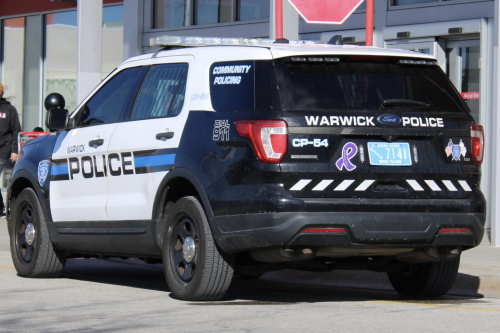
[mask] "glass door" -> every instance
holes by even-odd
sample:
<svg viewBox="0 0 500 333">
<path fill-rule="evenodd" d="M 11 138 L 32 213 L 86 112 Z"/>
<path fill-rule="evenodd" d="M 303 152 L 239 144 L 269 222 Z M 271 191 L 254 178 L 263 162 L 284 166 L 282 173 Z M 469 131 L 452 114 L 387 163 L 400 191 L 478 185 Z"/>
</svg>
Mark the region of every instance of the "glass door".
<svg viewBox="0 0 500 333">
<path fill-rule="evenodd" d="M 475 119 L 481 124 L 480 113 L 480 93 L 479 89 L 480 81 L 480 40 L 466 40 L 464 41 L 457 41 L 447 42 L 446 46 L 447 72 L 448 76 L 470 108 Z"/>
</svg>

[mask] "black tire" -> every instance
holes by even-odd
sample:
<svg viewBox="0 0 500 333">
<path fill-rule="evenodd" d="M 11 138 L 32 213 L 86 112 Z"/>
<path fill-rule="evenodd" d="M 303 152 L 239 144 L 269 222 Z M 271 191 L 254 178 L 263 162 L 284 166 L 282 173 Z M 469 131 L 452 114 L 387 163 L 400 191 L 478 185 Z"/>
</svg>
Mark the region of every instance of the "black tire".
<svg viewBox="0 0 500 333">
<path fill-rule="evenodd" d="M 42 210 L 38 199 L 32 188 L 26 188 L 18 196 L 13 206 L 11 214 L 12 218 L 11 222 L 10 239 L 11 254 L 15 268 L 19 276 L 34 278 L 52 278 L 57 277 L 62 273 L 66 260 L 64 253 L 58 249 L 54 247 L 50 239 Z M 26 227 L 30 224 L 36 234 L 29 239 L 27 238 Z"/>
<path fill-rule="evenodd" d="M 388 274 L 391 284 L 398 293 L 404 296 L 430 298 L 435 298 L 444 295 L 450 290 L 454 283 L 459 269 L 460 257 L 454 259 L 436 262 L 416 264 L 411 264 L 409 269 L 402 272 Z"/>
<path fill-rule="evenodd" d="M 189 301 L 202 301 L 217 300 L 223 297 L 230 285 L 233 277 L 234 256 L 226 254 L 220 249 L 214 241 L 208 221 L 202 206 L 195 197 L 189 196 L 178 200 L 168 211 L 164 218 L 166 225 L 166 230 L 163 242 L 163 258 L 165 275 L 170 290 L 176 298 Z M 191 258 L 184 256 L 182 246 L 188 243 L 189 237 L 195 245 L 195 252 Z"/>
</svg>

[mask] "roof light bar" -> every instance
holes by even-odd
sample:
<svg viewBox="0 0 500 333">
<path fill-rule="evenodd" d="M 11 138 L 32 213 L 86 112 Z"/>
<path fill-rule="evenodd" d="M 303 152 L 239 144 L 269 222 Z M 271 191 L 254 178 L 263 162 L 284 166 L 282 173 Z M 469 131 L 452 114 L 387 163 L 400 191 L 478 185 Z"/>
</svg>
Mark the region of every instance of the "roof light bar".
<svg viewBox="0 0 500 333">
<path fill-rule="evenodd" d="M 255 38 L 229 38 L 207 37 L 193 37 L 171 36 L 159 36 L 150 40 L 150 46 L 162 47 L 163 46 L 197 46 L 228 45 L 270 45 L 274 43 L 275 39 Z M 301 45 L 324 44 L 327 42 L 321 41 L 299 40 L 290 40 L 288 44 Z"/>
<path fill-rule="evenodd" d="M 437 65 L 437 61 L 433 61 L 417 60 L 401 59 L 400 61 L 399 59 L 399 64 L 405 64 L 422 65 Z"/>
</svg>

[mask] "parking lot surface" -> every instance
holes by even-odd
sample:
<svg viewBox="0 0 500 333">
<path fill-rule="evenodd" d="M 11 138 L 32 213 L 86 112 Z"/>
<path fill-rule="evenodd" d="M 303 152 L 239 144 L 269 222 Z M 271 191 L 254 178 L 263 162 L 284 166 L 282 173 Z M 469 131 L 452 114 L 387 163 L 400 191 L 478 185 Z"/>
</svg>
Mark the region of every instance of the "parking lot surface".
<svg viewBox="0 0 500 333">
<path fill-rule="evenodd" d="M 239 332 L 385 332 L 389 331 L 420 332 L 427 330 L 434 332 L 461 332 L 468 331 L 497 332 L 500 318 L 500 294 L 497 289 L 499 266 L 490 264 L 500 257 L 500 251 L 484 246 L 465 253 L 457 284 L 447 296 L 436 300 L 405 299 L 391 289 L 383 273 L 334 271 L 329 273 L 285 271 L 267 273 L 257 280 L 235 279 L 224 300 L 216 302 L 182 302 L 172 297 L 165 282 L 162 265 L 147 265 L 137 260 L 120 260 L 75 259 L 69 260 L 62 277 L 57 279 L 29 279 L 18 277 L 11 261 L 5 218 L 0 223 L 0 332 L 85 332 L 112 331 Z M 478 258 L 473 258 L 472 251 L 477 251 Z"/>
</svg>

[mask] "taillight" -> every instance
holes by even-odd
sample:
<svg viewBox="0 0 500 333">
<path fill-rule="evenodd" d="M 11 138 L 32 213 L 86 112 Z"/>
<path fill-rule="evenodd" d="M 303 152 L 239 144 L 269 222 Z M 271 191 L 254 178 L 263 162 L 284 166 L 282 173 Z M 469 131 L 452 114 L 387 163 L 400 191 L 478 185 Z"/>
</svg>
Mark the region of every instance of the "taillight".
<svg viewBox="0 0 500 333">
<path fill-rule="evenodd" d="M 250 139 L 256 152 L 259 161 L 266 163 L 280 163 L 286 154 L 288 141 L 287 122 L 280 120 L 259 120 L 255 121 L 236 121 L 235 126 L 238 134 L 243 137 Z"/>
<path fill-rule="evenodd" d="M 476 166 L 480 166 L 483 160 L 484 146 L 484 131 L 483 126 L 475 124 L 471 124 L 471 141 L 472 157 L 474 162 Z"/>
</svg>

